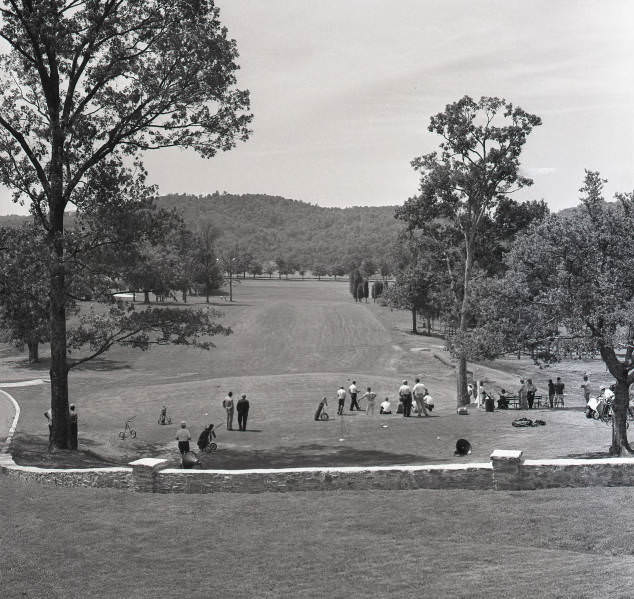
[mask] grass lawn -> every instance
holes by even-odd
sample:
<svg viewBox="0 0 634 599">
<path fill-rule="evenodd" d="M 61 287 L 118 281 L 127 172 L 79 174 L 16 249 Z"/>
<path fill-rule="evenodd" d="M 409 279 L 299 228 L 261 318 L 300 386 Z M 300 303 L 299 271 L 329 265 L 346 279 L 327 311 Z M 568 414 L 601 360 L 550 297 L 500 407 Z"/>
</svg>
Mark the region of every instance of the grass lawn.
<svg viewBox="0 0 634 599">
<path fill-rule="evenodd" d="M 422 491 L 298 493 L 245 495 L 148 495 L 109 490 L 51 488 L 4 479 L 0 491 L 0 586 L 3 598 L 53 598 L 264 597 L 329 598 L 370 597 L 419 597 L 510 598 L 519 597 L 602 598 L 631 597 L 634 582 L 633 521 L 627 512 L 632 490 L 623 488 L 565 489 L 519 492 Z"/>
<path fill-rule="evenodd" d="M 452 461 L 456 438 L 467 437 L 474 449 L 469 461 L 485 461 L 493 449 L 522 449 L 529 458 L 604 455 L 610 441 L 610 430 L 605 425 L 583 418 L 579 388 L 582 371 L 590 369 L 597 384 L 605 374 L 601 362 L 559 364 L 557 369 L 539 370 L 527 361 L 508 360 L 474 366 L 474 375 L 496 393 L 500 387 L 516 390 L 519 376 L 532 376 L 541 392 L 545 392 L 547 379 L 562 375 L 570 391 L 566 410 L 536 410 L 531 416 L 544 419 L 548 426 L 537 429 L 514 429 L 510 421 L 525 413 L 514 411 L 486 414 L 473 409 L 470 416 L 455 415 L 455 377 L 440 339 L 408 334 L 409 315 L 370 303 L 354 304 L 345 285 L 326 281 L 246 281 L 235 288 L 236 303 L 217 302 L 224 313 L 223 322 L 233 327 L 234 335 L 214 339 L 218 347 L 209 352 L 169 345 L 144 352 L 120 348 L 70 374 L 70 397 L 80 410 L 80 452 L 46 453 L 47 429 L 43 414 L 50 400 L 47 387 L 10 388 L 23 410 L 15 442 L 15 456 L 18 463 L 60 465 L 121 464 L 143 455 L 176 458 L 175 425 L 186 419 L 195 438 L 209 421 L 217 425 L 219 452 L 202 458 L 206 466 L 227 468 L 329 465 L 428 463 Z M 405 419 L 399 416 L 369 418 L 357 413 L 317 423 L 312 418 L 319 399 L 327 395 L 331 417 L 336 413 L 335 389 L 356 380 L 361 390 L 370 384 L 380 400 L 388 395 L 394 403 L 401 380 L 421 373 L 437 404 L 431 419 Z M 225 432 L 222 398 L 230 388 L 236 396 L 246 392 L 251 402 L 248 432 Z M 6 348 L 0 354 L 0 381 L 47 377 L 47 362 L 30 367 Z M 117 438 L 126 418 L 135 416 L 136 440 Z M 166 404 L 175 424 L 161 427 L 156 421 L 162 404 Z"/>
</svg>

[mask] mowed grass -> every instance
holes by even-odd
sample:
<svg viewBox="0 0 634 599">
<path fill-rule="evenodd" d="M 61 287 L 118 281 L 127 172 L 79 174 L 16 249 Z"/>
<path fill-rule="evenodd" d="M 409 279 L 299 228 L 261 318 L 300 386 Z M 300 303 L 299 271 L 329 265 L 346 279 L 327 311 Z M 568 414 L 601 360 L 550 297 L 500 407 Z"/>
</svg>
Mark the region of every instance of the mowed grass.
<svg viewBox="0 0 634 599">
<path fill-rule="evenodd" d="M 634 567 L 631 540 L 634 526 L 626 511 L 632 491 L 620 488 L 542 490 L 525 492 L 420 491 L 300 493 L 247 495 L 149 495 L 110 490 L 52 488 L 5 479 L 0 487 L 0 554 L 0 586 L 3 598 L 41 597 L 56 598 L 255 597 L 425 597 L 504 598 L 527 597 L 593 598 L 632 597 Z"/>
<path fill-rule="evenodd" d="M 48 388 L 11 389 L 23 408 L 14 450 L 18 463 L 57 464 L 125 463 L 140 456 L 162 456 L 176 460 L 175 427 L 185 419 L 195 439 L 203 426 L 211 422 L 217 425 L 219 452 L 202 458 L 205 466 L 225 468 L 453 462 L 454 441 L 463 436 L 471 441 L 474 450 L 468 461 L 485 461 L 493 449 L 523 449 L 528 458 L 596 455 L 608 447 L 610 432 L 607 426 L 583 418 L 580 402 L 571 394 L 569 409 L 536 411 L 527 415 L 544 419 L 548 425 L 534 429 L 514 429 L 510 422 L 521 414 L 515 411 L 487 414 L 473 410 L 469 417 L 455 415 L 455 375 L 442 348 L 442 340 L 407 334 L 409 315 L 370 303 L 354 304 L 345 284 L 326 281 L 247 281 L 236 287 L 236 303 L 215 301 L 234 334 L 214 339 L 218 347 L 208 352 L 176 346 L 157 347 L 145 353 L 119 347 L 70 375 L 70 396 L 80 409 L 80 454 L 63 452 L 47 455 L 47 427 L 42 414 L 49 404 Z M 356 380 L 361 391 L 369 384 L 381 399 L 388 396 L 396 407 L 397 391 L 403 377 L 411 380 L 420 373 L 437 403 L 432 418 L 405 419 L 400 416 L 373 417 L 347 412 L 344 418 L 336 418 L 335 389 Z M 532 375 L 528 362 L 507 360 L 497 370 L 495 364 L 476 366 L 474 375 L 487 381 L 488 389 L 513 388 L 519 374 Z M 227 391 L 247 394 L 251 404 L 247 433 L 225 431 L 222 399 Z M 47 364 L 27 369 L 15 358 L 0 361 L 0 374 L 6 379 L 45 377 Z M 329 397 L 330 422 L 314 422 L 313 413 L 322 396 Z M 120 440 L 118 434 L 127 418 L 134 416 L 137 439 Z M 170 427 L 157 425 L 160 406 L 166 405 L 174 423 Z M 557 371 L 536 371 L 532 376 L 543 390 L 545 378 L 557 376 Z"/>
</svg>

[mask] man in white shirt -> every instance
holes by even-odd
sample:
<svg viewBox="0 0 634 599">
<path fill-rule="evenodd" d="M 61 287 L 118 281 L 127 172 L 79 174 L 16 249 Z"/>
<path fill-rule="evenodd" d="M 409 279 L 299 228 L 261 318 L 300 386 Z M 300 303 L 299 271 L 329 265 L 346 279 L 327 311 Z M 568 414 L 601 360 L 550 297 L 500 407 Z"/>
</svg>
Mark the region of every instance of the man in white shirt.
<svg viewBox="0 0 634 599">
<path fill-rule="evenodd" d="M 415 400 L 418 414 L 418 417 L 422 417 L 423 412 L 425 416 L 430 416 L 425 406 L 424 399 L 425 395 L 427 395 L 427 390 L 424 384 L 419 380 L 421 379 L 417 378 L 415 384 L 412 390 L 414 399 Z"/>
<path fill-rule="evenodd" d="M 356 381 L 352 381 L 352 383 L 349 388 L 348 391 L 350 395 L 351 400 L 350 405 L 350 412 L 355 410 L 360 411 L 360 407 L 357 401 L 358 389 L 356 385 Z"/>
<path fill-rule="evenodd" d="M 399 389 L 399 397 L 402 403 L 403 407 L 403 417 L 410 417 L 411 413 L 412 403 L 412 391 L 408 384 L 407 385 L 407 380 L 403 380 L 403 382 Z"/>
<path fill-rule="evenodd" d="M 384 401 L 380 404 L 380 414 L 392 414 L 391 408 L 391 404 L 388 398 L 386 397 Z"/>
<path fill-rule="evenodd" d="M 365 399 L 367 403 L 366 406 L 366 415 L 370 415 L 374 416 L 375 409 L 375 405 L 376 393 L 372 392 L 371 387 L 367 387 L 367 391 L 362 397 L 361 399 Z"/>
<path fill-rule="evenodd" d="M 344 406 L 345 402 L 346 392 L 343 386 L 342 386 L 337 390 L 338 408 L 337 414 L 341 415 L 343 414 Z"/>
</svg>

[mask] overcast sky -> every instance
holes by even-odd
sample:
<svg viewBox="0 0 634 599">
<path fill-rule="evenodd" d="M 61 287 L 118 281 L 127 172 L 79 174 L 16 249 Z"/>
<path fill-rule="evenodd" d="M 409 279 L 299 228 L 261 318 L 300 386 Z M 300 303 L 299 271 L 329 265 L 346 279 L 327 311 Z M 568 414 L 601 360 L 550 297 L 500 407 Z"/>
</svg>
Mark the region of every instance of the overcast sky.
<svg viewBox="0 0 634 599">
<path fill-rule="evenodd" d="M 527 173 L 534 178 L 536 184 L 517 199 L 545 199 L 554 210 L 576 204 L 585 168 L 599 170 L 609 181 L 607 192 L 634 190 L 634 33 L 634 1 L 580 1 L 386 0 L 217 0 L 223 22 L 237 41 L 240 54 L 239 84 L 251 91 L 254 133 L 249 141 L 207 162 L 191 152 L 173 150 L 148 153 L 145 158 L 151 182 L 159 185 L 161 192 L 211 193 L 217 190 L 233 193 L 267 193 L 329 206 L 401 204 L 417 190 L 417 178 L 410 165 L 412 158 L 435 149 L 440 139 L 427 131 L 430 116 L 465 94 L 500 96 L 542 117 L 543 125 L 532 132 L 521 159 Z M 0 214 L 26 211 L 10 203 L 8 192 L 0 192 Z"/>
</svg>

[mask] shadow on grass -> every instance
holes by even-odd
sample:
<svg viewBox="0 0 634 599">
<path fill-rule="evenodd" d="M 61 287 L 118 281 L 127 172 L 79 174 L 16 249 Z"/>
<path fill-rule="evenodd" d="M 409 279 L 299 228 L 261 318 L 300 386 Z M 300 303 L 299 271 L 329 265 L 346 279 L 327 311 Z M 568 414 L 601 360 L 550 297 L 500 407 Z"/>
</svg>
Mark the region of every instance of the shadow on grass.
<svg viewBox="0 0 634 599">
<path fill-rule="evenodd" d="M 106 372 L 127 369 L 131 369 L 130 365 L 125 362 L 100 358 L 96 358 L 80 364 L 76 368 L 77 371 L 99 371 Z"/>
<path fill-rule="evenodd" d="M 220 446 L 218 451 L 212 454 L 205 454 L 199 455 L 203 468 L 214 469 L 284 468 L 305 467 L 356 466 L 409 464 L 416 463 L 431 463 L 432 460 L 423 456 L 412 454 L 387 452 L 379 450 L 359 449 L 345 446 L 339 447 L 333 447 L 317 444 L 309 444 L 291 448 L 282 447 L 260 450 L 249 450 L 225 449 Z"/>
<path fill-rule="evenodd" d="M 11 447 L 11 452 L 16 463 L 20 465 L 31 466 L 36 466 L 44 468 L 81 468 L 108 467 L 116 465 L 115 461 L 100 455 L 87 447 L 95 444 L 88 440 L 80 439 L 80 448 L 76 450 L 66 450 L 54 449 L 48 452 L 48 437 L 19 433 L 14 437 Z"/>
</svg>

